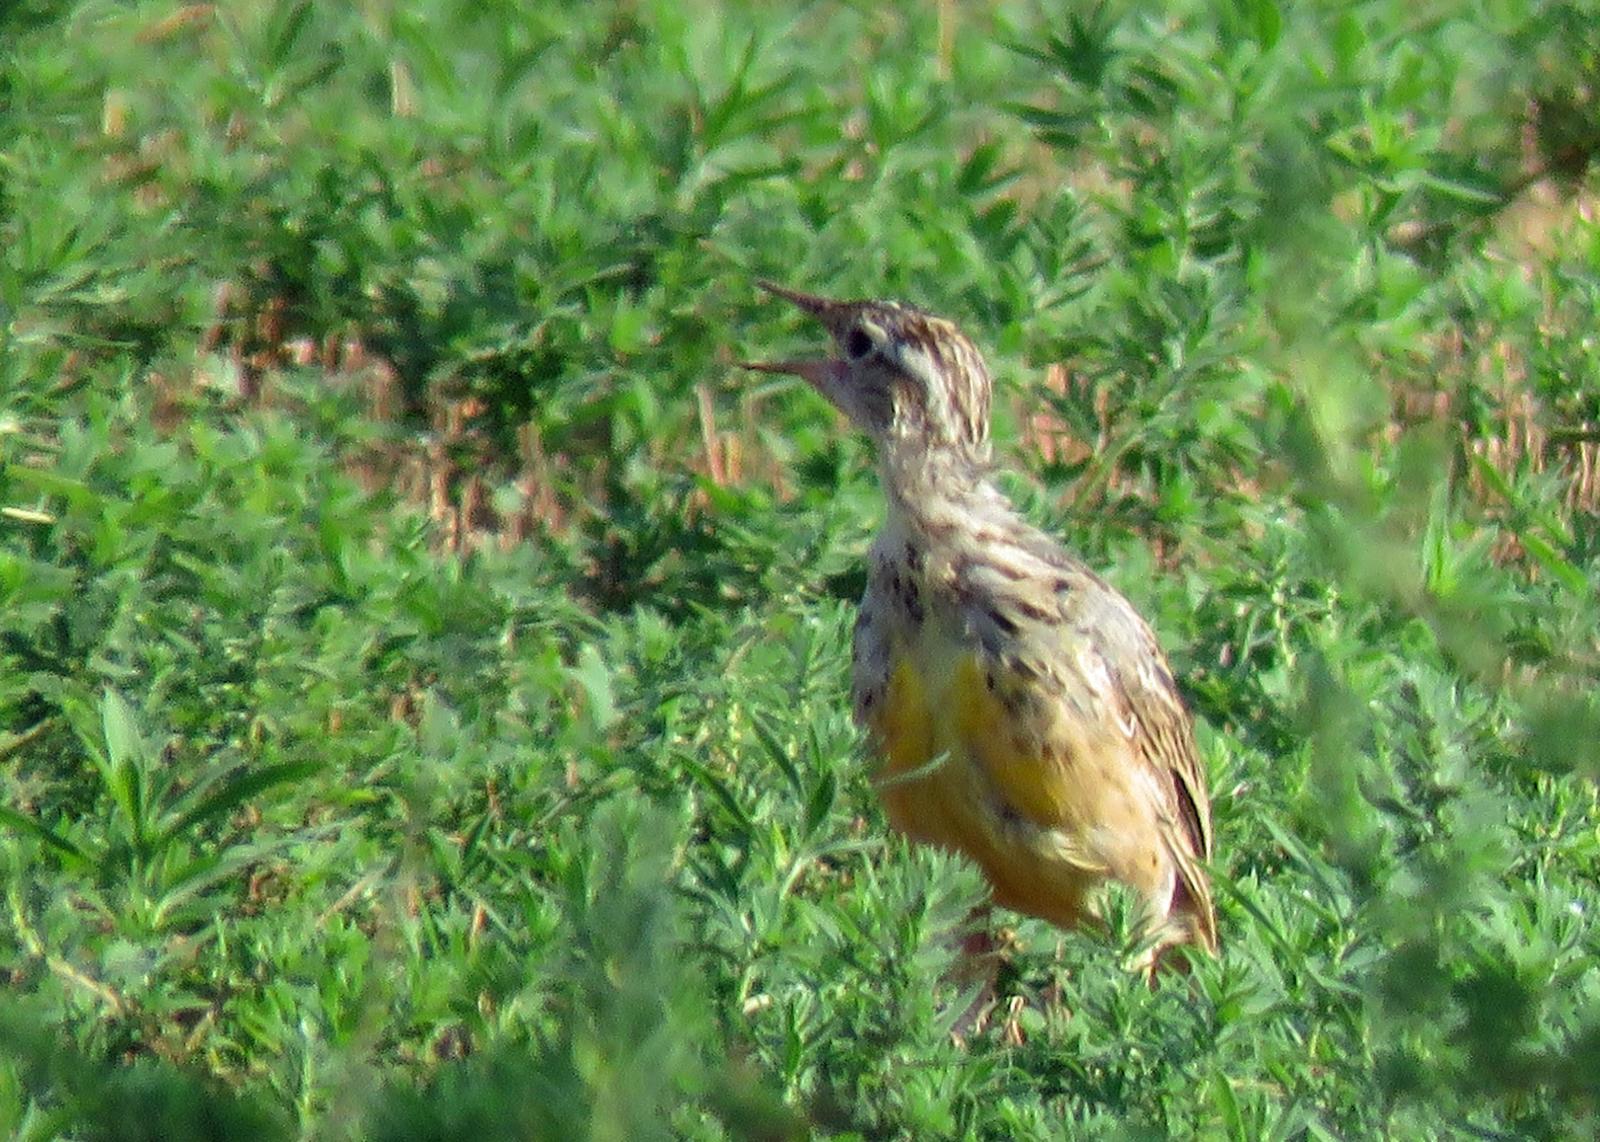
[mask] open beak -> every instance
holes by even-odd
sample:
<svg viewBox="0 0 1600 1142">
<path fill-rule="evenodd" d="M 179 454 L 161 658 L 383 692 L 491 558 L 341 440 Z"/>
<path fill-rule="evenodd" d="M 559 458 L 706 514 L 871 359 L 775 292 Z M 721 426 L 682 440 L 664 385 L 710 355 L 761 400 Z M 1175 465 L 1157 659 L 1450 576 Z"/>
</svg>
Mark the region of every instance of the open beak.
<svg viewBox="0 0 1600 1142">
<path fill-rule="evenodd" d="M 802 361 L 759 362 L 739 362 L 740 368 L 772 374 L 799 376 L 815 387 L 821 388 L 826 386 L 836 374 L 839 362 L 831 360 L 808 360 Z"/>
<path fill-rule="evenodd" d="M 760 289 L 787 300 L 826 323 L 830 315 L 837 313 L 844 307 L 844 303 L 789 289 L 767 280 L 760 280 L 756 283 Z"/>
<path fill-rule="evenodd" d="M 740 362 L 741 367 L 760 372 L 798 376 L 825 392 L 836 380 L 843 363 L 837 359 L 768 362 Z M 817 319 L 831 330 L 835 321 L 848 304 L 793 290 L 763 280 L 757 283 L 761 289 L 791 302 Z"/>
</svg>

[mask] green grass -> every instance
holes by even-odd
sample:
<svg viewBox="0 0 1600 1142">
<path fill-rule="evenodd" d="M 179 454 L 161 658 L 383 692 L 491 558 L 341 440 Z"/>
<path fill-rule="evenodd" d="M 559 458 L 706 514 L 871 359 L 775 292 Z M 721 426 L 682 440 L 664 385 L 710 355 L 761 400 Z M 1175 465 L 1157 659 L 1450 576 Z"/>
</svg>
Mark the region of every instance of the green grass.
<svg viewBox="0 0 1600 1142">
<path fill-rule="evenodd" d="M 1117 5 L 770 6 L 643 4 L 172 5 L 33 0 L 0 9 L 0 959 L 0 1125 L 15 1138 L 1592 1137 L 1600 1123 L 1600 820 L 1599 233 L 1600 11 L 1592 4 Z M 1159 630 L 1194 706 L 1215 800 L 1223 956 L 1152 990 L 1120 968 L 1133 928 L 1070 935 L 1024 920 L 1002 986 L 1023 1001 L 1021 1046 L 992 1031 L 956 1045 L 955 941 L 983 887 L 970 868 L 887 836 L 845 697 L 850 619 L 878 506 L 868 451 L 804 388 L 733 367 L 814 343 L 815 333 L 752 286 L 762 276 L 827 294 L 905 297 L 958 320 L 989 353 L 1001 388 L 997 430 L 1017 499 L 1123 588 Z"/>
</svg>

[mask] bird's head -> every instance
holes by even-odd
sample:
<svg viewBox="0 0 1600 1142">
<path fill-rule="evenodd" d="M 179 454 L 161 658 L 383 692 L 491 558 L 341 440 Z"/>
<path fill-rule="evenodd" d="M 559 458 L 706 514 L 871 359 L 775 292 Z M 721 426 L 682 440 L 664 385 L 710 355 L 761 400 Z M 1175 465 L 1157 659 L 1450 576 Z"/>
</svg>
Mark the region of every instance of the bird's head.
<svg viewBox="0 0 1600 1142">
<path fill-rule="evenodd" d="M 821 359 L 748 364 L 755 370 L 801 376 L 872 438 L 883 453 L 905 459 L 928 453 L 946 454 L 981 465 L 988 461 L 991 379 L 981 354 L 953 323 L 906 305 L 887 301 L 836 301 L 761 282 L 762 289 L 789 301 L 816 318 L 833 337 L 834 353 Z"/>
</svg>

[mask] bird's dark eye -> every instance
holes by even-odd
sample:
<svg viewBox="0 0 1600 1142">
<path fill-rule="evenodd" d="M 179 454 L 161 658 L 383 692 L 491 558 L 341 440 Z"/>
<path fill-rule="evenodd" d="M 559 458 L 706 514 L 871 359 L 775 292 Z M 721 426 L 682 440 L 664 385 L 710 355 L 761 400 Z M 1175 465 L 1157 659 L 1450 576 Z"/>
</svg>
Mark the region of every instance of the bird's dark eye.
<svg viewBox="0 0 1600 1142">
<path fill-rule="evenodd" d="M 858 360 L 869 354 L 874 348 L 873 339 L 863 330 L 859 328 L 853 328 L 846 336 L 844 340 L 844 348 L 850 360 Z"/>
</svg>

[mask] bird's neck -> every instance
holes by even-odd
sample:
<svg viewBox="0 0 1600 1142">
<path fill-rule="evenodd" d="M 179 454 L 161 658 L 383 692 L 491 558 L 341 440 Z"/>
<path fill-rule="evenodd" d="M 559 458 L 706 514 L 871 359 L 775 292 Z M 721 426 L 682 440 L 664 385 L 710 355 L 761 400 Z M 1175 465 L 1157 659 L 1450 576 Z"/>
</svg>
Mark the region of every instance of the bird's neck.
<svg viewBox="0 0 1600 1142">
<path fill-rule="evenodd" d="M 889 522 L 898 530 L 932 539 L 970 529 L 978 519 L 992 518 L 996 512 L 1010 510 L 1008 502 L 990 478 L 987 456 L 978 457 L 964 450 L 950 449 L 922 450 L 910 455 L 891 448 L 881 451 L 879 460 L 880 480 L 887 500 Z"/>
</svg>

